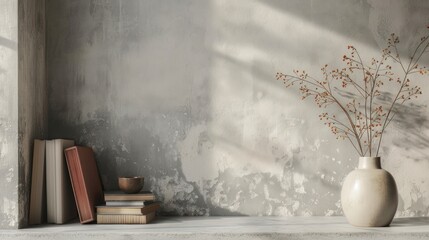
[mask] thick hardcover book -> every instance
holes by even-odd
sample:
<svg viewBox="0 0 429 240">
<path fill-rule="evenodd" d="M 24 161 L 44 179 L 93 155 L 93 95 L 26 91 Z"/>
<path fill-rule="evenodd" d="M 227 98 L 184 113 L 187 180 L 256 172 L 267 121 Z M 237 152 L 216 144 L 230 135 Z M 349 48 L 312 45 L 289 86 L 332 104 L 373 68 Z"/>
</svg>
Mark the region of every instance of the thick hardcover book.
<svg viewBox="0 0 429 240">
<path fill-rule="evenodd" d="M 152 212 L 146 215 L 122 215 L 102 214 L 97 214 L 97 223 L 100 224 L 145 224 L 149 223 L 154 220 L 155 216 L 155 212 Z"/>
<path fill-rule="evenodd" d="M 81 224 L 82 223 L 88 223 L 96 220 L 95 207 L 104 203 L 102 187 L 96 163 L 92 149 L 90 147 L 74 146 L 76 147 L 67 148 L 65 151 L 66 158 L 69 171 L 74 194 Z"/>
<path fill-rule="evenodd" d="M 77 217 L 76 205 L 74 201 L 72 189 L 68 170 L 64 155 L 64 149 L 74 145 L 74 140 L 57 139 L 46 141 L 46 182 L 47 190 L 46 188 L 47 198 L 47 219 L 48 223 L 52 223 L 61 224 Z"/>
<path fill-rule="evenodd" d="M 151 200 L 149 201 L 106 201 L 106 206 L 141 206 L 141 207 L 155 203 L 155 201 Z"/>
<path fill-rule="evenodd" d="M 155 197 L 153 193 L 149 192 L 143 192 L 135 194 L 128 194 L 120 192 L 114 191 L 110 192 L 105 192 L 104 195 L 106 201 L 151 201 L 155 200 Z"/>
<path fill-rule="evenodd" d="M 158 203 L 154 203 L 149 205 L 141 207 L 135 206 L 97 206 L 97 214 L 121 214 L 140 215 L 146 215 L 159 209 L 160 208 L 160 204 Z"/>
<path fill-rule="evenodd" d="M 45 170 L 45 141 L 36 139 L 34 142 L 33 152 L 32 173 L 32 177 L 30 197 L 29 218 L 29 224 L 41 224 L 46 218 L 46 193 Z"/>
</svg>

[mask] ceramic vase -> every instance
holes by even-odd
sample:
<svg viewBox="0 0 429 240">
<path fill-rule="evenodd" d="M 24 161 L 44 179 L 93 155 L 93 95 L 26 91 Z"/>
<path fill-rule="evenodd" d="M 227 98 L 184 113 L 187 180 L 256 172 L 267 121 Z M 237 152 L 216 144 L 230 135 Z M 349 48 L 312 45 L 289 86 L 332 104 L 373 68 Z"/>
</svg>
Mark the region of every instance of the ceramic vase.
<svg viewBox="0 0 429 240">
<path fill-rule="evenodd" d="M 391 174 L 381 168 L 380 157 L 360 157 L 358 168 L 348 174 L 343 184 L 341 195 L 341 201 L 344 214 L 351 225 L 362 227 L 380 227 L 389 226 L 392 221 L 397 209 L 398 201 L 398 195 L 395 180 Z"/>
</svg>

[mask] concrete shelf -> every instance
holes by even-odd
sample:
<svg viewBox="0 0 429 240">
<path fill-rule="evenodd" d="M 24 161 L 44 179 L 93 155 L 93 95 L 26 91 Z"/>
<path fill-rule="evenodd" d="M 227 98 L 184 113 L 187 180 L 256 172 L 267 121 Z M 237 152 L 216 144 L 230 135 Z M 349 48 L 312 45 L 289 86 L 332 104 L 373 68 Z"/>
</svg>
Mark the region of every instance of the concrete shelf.
<svg viewBox="0 0 429 240">
<path fill-rule="evenodd" d="M 160 217 L 154 223 L 146 225 L 99 225 L 95 224 L 83 225 L 76 223 L 61 225 L 46 225 L 17 230 L 0 230 L 0 240 L 24 240 L 37 239 L 41 240 L 74 239 L 82 240 L 86 239 L 99 240 L 128 239 L 155 239 L 159 240 L 174 239 L 241 239 L 245 240 L 262 239 L 387 239 L 429 239 L 429 218 L 396 218 L 390 227 L 382 228 L 359 228 L 348 225 L 343 217 L 168 217 L 170 218 Z"/>
</svg>

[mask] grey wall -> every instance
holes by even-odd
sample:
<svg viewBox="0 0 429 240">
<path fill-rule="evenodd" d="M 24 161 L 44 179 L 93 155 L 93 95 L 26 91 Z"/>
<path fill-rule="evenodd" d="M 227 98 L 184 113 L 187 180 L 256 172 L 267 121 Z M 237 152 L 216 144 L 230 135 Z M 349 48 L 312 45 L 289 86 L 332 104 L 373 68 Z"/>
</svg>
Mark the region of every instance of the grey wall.
<svg viewBox="0 0 429 240">
<path fill-rule="evenodd" d="M 346 142 L 337 141 L 318 119 L 319 109 L 310 102 L 302 102 L 296 89 L 284 89 L 274 78 L 276 71 L 290 72 L 297 67 L 316 73 L 324 63 L 338 65 L 348 45 L 352 44 L 359 48 L 365 57 L 376 56 L 391 31 L 402 36 L 401 51 L 407 52 L 425 30 L 428 23 L 429 1 L 258 1 L 193 1 L 47 0 L 47 74 L 49 94 L 49 138 L 73 138 L 80 144 L 93 146 L 105 189 L 116 189 L 116 176 L 141 175 L 146 177 L 146 189 L 152 190 L 163 203 L 162 213 L 184 215 L 337 215 L 342 213 L 339 200 L 341 184 L 344 178 L 357 164 L 358 156 Z M 415 103 L 413 115 L 395 122 L 388 133 L 382 153 L 384 167 L 396 177 L 400 194 L 399 216 L 429 215 L 429 159 L 429 115 L 425 104 L 429 98 L 427 94 Z M 424 92 L 429 92 L 429 84 L 422 83 Z"/>
<path fill-rule="evenodd" d="M 33 143 L 35 138 L 44 139 L 47 134 L 47 86 L 45 72 L 45 0 L 35 0 L 31 1 L 21 0 L 18 3 L 18 102 L 18 111 L 19 163 L 19 186 L 18 190 L 19 194 L 19 226 L 22 227 L 26 226 L 28 222 L 28 215 L 31 179 Z"/>
<path fill-rule="evenodd" d="M 18 39 L 18 2 L 11 0 L 1 0 L 0 3 L 0 187 L 1 191 L 0 204 L 0 228 L 14 227 L 18 227 L 18 196 L 17 194 L 18 180 L 18 100 L 17 96 L 18 90 L 18 49 L 17 45 Z"/>
<path fill-rule="evenodd" d="M 0 228 L 16 228 L 26 226 L 28 219 L 28 210 L 30 189 L 32 146 L 34 138 L 45 138 L 47 131 L 47 104 L 45 66 L 45 12 L 44 0 L 24 1 L 0 0 L 0 7 L 0 144 Z"/>
</svg>

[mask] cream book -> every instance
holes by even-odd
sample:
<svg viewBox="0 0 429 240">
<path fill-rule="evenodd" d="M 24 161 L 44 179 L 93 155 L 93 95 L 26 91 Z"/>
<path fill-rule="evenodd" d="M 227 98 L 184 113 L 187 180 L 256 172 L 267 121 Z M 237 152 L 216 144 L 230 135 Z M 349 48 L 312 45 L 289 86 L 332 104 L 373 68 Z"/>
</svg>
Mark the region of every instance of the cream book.
<svg viewBox="0 0 429 240">
<path fill-rule="evenodd" d="M 156 196 L 152 193 L 147 191 L 133 194 L 129 194 L 118 191 L 105 191 L 104 193 L 104 197 L 105 201 L 154 201 Z"/>
<path fill-rule="evenodd" d="M 155 212 L 152 212 L 146 215 L 141 215 L 113 214 L 97 214 L 97 224 L 147 224 L 151 222 L 155 219 Z"/>
<path fill-rule="evenodd" d="M 46 170 L 47 214 L 47 222 L 50 223 L 62 224 L 77 217 L 77 212 L 76 205 L 71 185 L 70 178 L 65 159 L 64 150 L 66 148 L 74 146 L 74 140 L 57 139 L 46 141 Z"/>
<path fill-rule="evenodd" d="M 154 212 L 160 208 L 160 203 L 154 203 L 149 205 L 141 207 L 142 206 L 96 206 L 97 212 L 97 214 L 108 214 L 115 215 L 113 214 L 140 215 L 146 215 L 152 212 Z"/>
<path fill-rule="evenodd" d="M 41 224 L 46 218 L 46 193 L 45 170 L 45 141 L 43 140 L 35 139 L 34 142 L 33 152 L 32 169 L 32 177 L 30 195 L 29 220 L 29 224 Z"/>
</svg>

